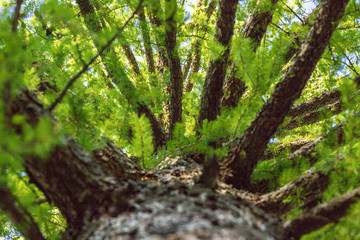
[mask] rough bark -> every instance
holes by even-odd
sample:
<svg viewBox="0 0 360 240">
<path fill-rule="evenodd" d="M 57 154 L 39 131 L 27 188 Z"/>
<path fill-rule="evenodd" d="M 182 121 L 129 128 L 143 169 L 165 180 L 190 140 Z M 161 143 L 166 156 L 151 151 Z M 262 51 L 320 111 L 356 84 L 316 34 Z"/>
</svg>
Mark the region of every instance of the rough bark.
<svg viewBox="0 0 360 240">
<path fill-rule="evenodd" d="M 67 221 L 69 226 L 81 226 L 84 222 L 101 213 L 108 210 L 111 204 L 118 203 L 113 209 L 115 213 L 127 209 L 126 202 L 120 192 L 120 187 L 114 177 L 110 174 L 104 171 L 95 161 L 92 156 L 88 153 L 71 137 L 61 137 L 62 145 L 54 147 L 51 152 L 49 159 L 42 159 L 34 155 L 30 155 L 24 156 L 26 171 L 30 178 L 32 183 L 35 183 L 44 194 L 49 202 L 53 202 L 60 210 Z M 12 104 L 12 115 L 19 114 L 25 115 L 29 124 L 35 126 L 40 118 L 46 117 L 52 119 L 48 112 L 29 92 L 23 92 L 18 95 L 16 102 Z M 17 132 L 22 133 L 21 127 L 16 126 Z"/>
<path fill-rule="evenodd" d="M 121 44 L 121 46 L 127 59 L 129 62 L 132 69 L 136 76 L 139 76 L 140 74 L 140 70 L 138 64 L 134 55 L 129 45 L 127 44 Z"/>
<path fill-rule="evenodd" d="M 138 97 L 137 90 L 130 80 L 128 78 L 123 68 L 122 67 L 117 55 L 111 48 L 103 54 L 102 59 L 108 73 L 114 84 L 116 84 L 121 92 L 125 97 L 130 104 L 135 110 L 139 115 L 144 114 L 148 118 L 151 125 L 153 131 L 153 135 L 154 147 L 155 150 L 166 143 L 166 135 L 160 123 L 154 115 L 148 106 L 140 101 Z M 101 26 L 98 20 L 94 11 L 94 7 L 90 4 L 88 0 L 77 0 L 77 1 L 86 24 L 89 29 L 95 32 L 99 32 L 101 30 Z M 99 44 L 95 41 L 95 45 L 99 48 Z"/>
<path fill-rule="evenodd" d="M 289 110 L 288 116 L 293 117 L 298 117 L 307 113 L 317 110 L 326 106 L 330 104 L 333 104 L 338 101 L 341 100 L 341 94 L 339 91 L 335 90 L 336 91 L 328 92 L 329 91 L 324 92 L 317 96 L 305 101 L 293 106 L 290 111 Z"/>
<path fill-rule="evenodd" d="M 174 18 L 176 13 L 176 6 L 177 4 L 175 0 L 166 0 L 166 4 L 167 6 L 165 10 L 166 15 L 165 36 L 165 44 L 168 58 L 168 62 L 170 73 L 170 89 L 169 112 L 169 135 L 171 136 L 174 129 L 176 123 L 182 121 L 182 102 L 183 82 L 183 78 L 181 68 L 180 59 L 178 55 L 177 44 L 176 40 L 177 28 L 177 24 Z"/>
<path fill-rule="evenodd" d="M 158 59 L 157 66 L 159 72 L 162 73 L 165 71 L 165 68 L 168 68 L 168 61 L 166 53 L 166 50 L 163 43 L 164 41 L 161 39 L 160 32 L 156 30 L 162 26 L 161 22 L 158 18 L 155 13 L 151 12 L 151 9 L 150 11 L 150 16 L 149 18 L 152 25 L 154 29 L 155 33 L 155 40 L 157 48 L 158 55 Z"/>
<path fill-rule="evenodd" d="M 279 131 L 285 131 L 290 130 L 307 125 L 309 125 L 320 121 L 338 114 L 342 112 L 342 103 L 343 102 L 339 101 L 332 104 L 331 104 L 320 110 L 304 114 L 304 115 L 291 119 L 285 123 L 285 126 L 280 128 Z"/>
<path fill-rule="evenodd" d="M 301 46 L 298 53 L 294 58 L 283 78 L 277 85 L 271 97 L 264 105 L 249 128 L 242 135 L 235 139 L 232 146 L 234 146 L 223 160 L 222 165 L 223 165 L 225 181 L 239 187 L 248 187 L 250 182 L 250 177 L 259 159 L 263 154 L 270 139 L 284 119 L 294 102 L 300 95 L 329 41 L 332 34 L 336 30 L 337 22 L 343 14 L 348 1 L 344 0 L 341 1 L 329 0 L 321 2 L 321 9 L 308 34 Z"/>
<path fill-rule="evenodd" d="M 168 239 L 173 236 L 178 239 L 201 238 L 207 238 L 214 237 L 224 239 L 232 239 L 240 237 L 244 239 L 282 239 L 283 232 L 281 223 L 278 219 L 267 216 L 266 213 L 238 197 L 214 192 L 199 185 L 193 186 L 181 183 L 161 184 L 140 181 L 133 173 L 138 171 L 136 166 L 109 141 L 103 149 L 95 151 L 95 158 L 88 154 L 72 137 L 62 137 L 62 146 L 55 146 L 47 159 L 41 159 L 34 155 L 27 155 L 25 163 L 26 171 L 30 178 L 31 182 L 36 184 L 45 195 L 48 201 L 53 202 L 59 209 L 69 224 L 62 239 L 114 239 L 120 236 L 124 239 Z M 48 111 L 28 92 L 22 92 L 12 106 L 12 114 L 24 114 L 30 125 L 35 126 L 40 118 L 45 117 L 51 118 Z M 106 170 L 120 173 L 115 177 Z M 143 180 L 149 181 L 145 174 L 140 174 Z M 17 126 L 17 132 L 22 133 L 21 126 Z M 163 177 L 164 182 L 169 182 L 168 177 Z M 162 173 L 158 172 L 159 178 Z M 172 176 L 176 175 L 173 171 Z"/>
<path fill-rule="evenodd" d="M 328 185 L 328 176 L 320 172 L 311 172 L 297 178 L 297 179 L 272 192 L 265 194 L 261 195 L 255 203 L 255 205 L 263 209 L 268 212 L 279 214 L 280 216 L 284 214 L 289 209 L 286 205 L 282 203 L 287 197 L 296 195 L 300 190 L 302 194 L 302 198 L 308 198 L 310 194 L 313 200 L 313 198 L 321 199 L 322 194 L 326 189 Z"/>
<path fill-rule="evenodd" d="M 306 212 L 295 218 L 284 223 L 285 231 L 285 239 L 290 239 L 295 240 L 306 234 L 321 228 L 327 224 L 336 222 L 345 215 L 347 210 L 351 204 L 355 203 L 360 197 L 360 188 L 353 189 L 354 190 L 328 202 L 320 205 Z"/>
<path fill-rule="evenodd" d="M 254 52 L 260 46 L 261 40 L 265 34 L 266 30 L 272 19 L 274 8 L 278 0 L 267 0 L 269 6 L 265 9 L 256 9 L 255 12 L 249 15 L 242 30 L 242 37 L 251 39 Z M 237 75 L 237 68 L 234 62 L 231 65 L 229 74 L 228 74 L 224 88 L 225 93 L 222 102 L 222 106 L 225 107 L 235 108 L 238 104 L 241 97 L 244 93 L 246 89 L 245 83 Z"/>
<path fill-rule="evenodd" d="M 238 1 L 234 0 L 221 0 L 219 3 L 218 17 L 217 17 L 214 40 L 220 44 L 225 48 L 223 53 L 219 56 L 217 56 L 210 60 L 201 97 L 201 106 L 198 119 L 198 126 L 201 126 L 202 121 L 206 119 L 209 121 L 215 120 L 220 112 L 221 100 L 223 93 L 222 89 L 227 67 L 227 63 L 230 51 L 229 46 L 230 41 L 233 34 L 234 22 Z"/>
<path fill-rule="evenodd" d="M 292 44 L 287 50 L 285 54 L 284 53 L 285 62 L 288 62 L 296 53 L 300 46 L 301 42 L 301 41 L 299 38 L 300 34 L 299 33 L 295 33 L 292 40 Z M 318 13 L 321 6 L 320 3 L 311 13 L 310 15 L 301 22 L 301 26 L 303 27 L 308 26 L 310 25 L 313 19 Z"/>
<path fill-rule="evenodd" d="M 273 147 L 269 147 L 269 148 L 265 150 L 262 160 L 268 160 L 274 158 L 283 152 L 286 152 L 287 150 L 291 153 L 290 154 L 301 148 L 303 146 L 311 142 L 312 142 L 312 140 L 302 139 L 300 140 L 296 140 L 287 144 L 279 143 L 275 148 L 275 150 L 273 150 Z"/>
</svg>

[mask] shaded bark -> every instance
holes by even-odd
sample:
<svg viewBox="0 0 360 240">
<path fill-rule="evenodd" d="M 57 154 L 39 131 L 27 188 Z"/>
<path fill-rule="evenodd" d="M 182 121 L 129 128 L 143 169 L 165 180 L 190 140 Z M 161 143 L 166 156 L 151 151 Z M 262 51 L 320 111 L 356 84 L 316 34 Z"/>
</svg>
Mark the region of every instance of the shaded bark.
<svg viewBox="0 0 360 240">
<path fill-rule="evenodd" d="M 266 9 L 256 9 L 255 12 L 249 15 L 242 30 L 242 38 L 247 38 L 251 39 L 254 52 L 260 46 L 261 40 L 265 34 L 266 30 L 272 19 L 274 8 L 278 0 L 267 0 L 268 5 Z M 235 108 L 238 104 L 241 97 L 244 93 L 246 89 L 245 83 L 239 77 L 237 72 L 237 68 L 234 62 L 231 65 L 229 74 L 228 74 L 224 88 L 225 93 L 222 102 L 222 106 L 225 107 Z"/>
<path fill-rule="evenodd" d="M 293 106 L 290 111 L 289 110 L 288 116 L 293 117 L 297 117 L 313 111 L 324 107 L 330 104 L 333 104 L 338 101 L 341 100 L 341 94 L 339 91 L 335 90 L 336 91 L 328 92 L 324 92 L 317 96 L 305 101 Z"/>
<path fill-rule="evenodd" d="M 72 137 L 62 137 L 62 145 L 54 147 L 47 159 L 41 159 L 33 155 L 27 155 L 25 163 L 26 169 L 32 183 L 36 184 L 46 197 L 57 206 L 67 221 L 68 225 L 62 239 L 113 239 L 121 236 L 125 239 L 138 239 L 145 238 L 168 239 L 175 236 L 179 239 L 183 239 L 217 236 L 223 239 L 237 237 L 241 237 L 245 239 L 282 239 L 283 232 L 281 222 L 277 219 L 267 216 L 266 213 L 238 197 L 216 193 L 200 186 L 192 186 L 181 184 L 159 184 L 140 181 L 132 175 L 138 170 L 131 161 L 112 144 L 108 142 L 104 148 L 95 152 L 95 158 L 88 154 Z M 19 93 L 17 100 L 12 107 L 12 114 L 24 114 L 30 125 L 35 126 L 41 117 L 51 117 L 41 104 L 27 92 Z M 116 178 L 104 169 L 122 172 Z M 21 126 L 17 126 L 17 132 L 22 133 Z"/>
<path fill-rule="evenodd" d="M 305 114 L 296 118 L 291 119 L 285 123 L 285 126 L 279 129 L 280 132 L 290 130 L 307 125 L 309 125 L 320 121 L 329 118 L 342 112 L 342 106 L 341 101 L 338 101 L 337 103 L 331 104 L 320 110 L 308 113 Z"/>
<path fill-rule="evenodd" d="M 138 64 L 134 55 L 133 52 L 128 44 L 121 44 L 121 46 L 127 59 L 129 62 L 132 69 L 136 76 L 139 76 L 140 74 L 140 70 Z"/>
<path fill-rule="evenodd" d="M 360 197 L 360 188 L 356 188 L 356 189 L 328 202 L 315 207 L 309 211 L 303 213 L 295 218 L 284 223 L 285 231 L 284 239 L 300 239 L 300 237 L 306 234 L 321 228 L 328 224 L 336 222 L 345 215 L 350 205 L 356 202 Z"/>
<path fill-rule="evenodd" d="M 115 201 L 117 204 L 113 212 L 120 212 L 128 208 L 126 202 L 120 191 L 120 187 L 115 179 L 110 174 L 105 172 L 85 150 L 72 137 L 62 137 L 62 146 L 56 146 L 51 150 L 49 159 L 45 160 L 33 155 L 24 156 L 26 172 L 29 176 L 32 183 L 35 183 L 44 194 L 49 202 L 53 202 L 59 208 L 69 225 L 73 227 L 81 225 L 85 222 L 107 210 Z M 52 119 L 48 112 L 29 92 L 23 92 L 18 95 L 16 102 L 12 104 L 12 115 L 21 114 L 25 115 L 28 123 L 35 127 L 40 118 L 46 117 Z M 15 126 L 20 134 L 22 130 L 20 126 Z"/>
<path fill-rule="evenodd" d="M 300 34 L 299 33 L 295 33 L 292 40 L 292 45 L 288 48 L 286 53 L 284 54 L 285 62 L 287 62 L 295 55 L 299 48 L 301 43 L 300 36 Z M 301 25 L 302 27 L 309 26 L 314 18 L 318 13 L 320 9 L 321 5 L 319 4 L 311 13 L 310 15 L 301 22 Z"/>
<path fill-rule="evenodd" d="M 176 38 L 177 30 L 177 24 L 174 18 L 176 13 L 177 5 L 176 0 L 166 0 L 166 4 L 165 13 L 166 17 L 165 34 L 165 44 L 168 58 L 168 62 L 170 73 L 170 89 L 169 112 L 169 132 L 170 138 L 173 131 L 176 123 L 182 121 L 182 102 L 183 82 L 183 78 L 181 68 L 180 59 L 178 54 Z"/>
<path fill-rule="evenodd" d="M 294 102 L 300 95 L 322 54 L 331 37 L 337 26 L 336 22 L 340 19 L 343 14 L 348 1 L 346 0 L 341 1 L 329 0 L 321 2 L 321 9 L 318 16 L 308 34 L 301 47 L 281 81 L 277 85 L 271 97 L 264 105 L 249 128 L 243 134 L 233 141 L 232 148 L 228 154 L 223 160 L 224 177 L 226 182 L 230 183 L 238 187 L 248 187 L 250 183 L 250 177 L 258 161 L 262 156 L 270 139 L 284 119 Z"/>
<path fill-rule="evenodd" d="M 262 158 L 262 160 L 268 160 L 274 158 L 283 152 L 289 151 L 290 153 L 290 154 L 301 148 L 303 146 L 313 141 L 313 140 L 302 139 L 300 140 L 296 140 L 287 144 L 279 143 L 275 148 L 274 146 L 275 150 L 273 150 L 273 147 L 268 147 L 268 149 L 266 149 Z"/>
<path fill-rule="evenodd" d="M 300 191 L 302 198 L 308 198 L 310 194 L 312 200 L 314 197 L 320 201 L 322 194 L 328 186 L 328 176 L 320 172 L 311 172 L 297 178 L 297 179 L 272 192 L 265 194 L 261 195 L 255 203 L 255 205 L 263 209 L 268 212 L 275 213 L 279 215 L 282 215 L 292 208 L 283 203 L 283 201 L 290 196 L 294 196 Z"/>
<path fill-rule="evenodd" d="M 238 1 L 232 0 L 221 0 L 219 3 L 218 17 L 217 17 L 214 40 L 224 47 L 224 52 L 219 56 L 217 56 L 210 60 L 203 88 L 201 99 L 201 106 L 198 119 L 198 127 L 200 127 L 203 120 L 207 119 L 209 121 L 215 120 L 220 112 L 221 99 L 223 94 L 223 84 L 226 72 L 228 59 L 230 50 L 229 45 L 233 32 L 235 15 Z"/>
</svg>

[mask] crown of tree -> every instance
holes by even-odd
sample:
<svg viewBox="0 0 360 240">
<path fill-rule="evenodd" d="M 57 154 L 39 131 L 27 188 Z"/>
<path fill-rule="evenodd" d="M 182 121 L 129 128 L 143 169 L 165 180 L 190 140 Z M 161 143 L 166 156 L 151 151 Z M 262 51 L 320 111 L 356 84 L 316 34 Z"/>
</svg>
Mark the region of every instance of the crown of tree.
<svg viewBox="0 0 360 240">
<path fill-rule="evenodd" d="M 359 88 L 360 9 L 358 0 L 324 0 L 320 1 L 290 0 L 199 0 L 195 3 L 189 0 L 130 0 L 126 1 L 64 0 L 1 1 L 0 14 L 0 239 L 292 239 L 358 239 L 360 230 L 360 204 L 356 203 L 360 195 L 360 151 Z"/>
</svg>

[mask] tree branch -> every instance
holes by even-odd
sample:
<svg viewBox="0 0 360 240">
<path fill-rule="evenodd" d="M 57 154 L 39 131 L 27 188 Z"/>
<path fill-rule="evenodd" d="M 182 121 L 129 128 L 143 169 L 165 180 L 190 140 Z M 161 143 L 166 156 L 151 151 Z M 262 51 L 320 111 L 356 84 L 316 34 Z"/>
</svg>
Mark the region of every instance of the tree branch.
<svg viewBox="0 0 360 240">
<path fill-rule="evenodd" d="M 249 128 L 245 132 L 245 133 L 234 140 L 232 146 L 234 146 L 223 160 L 222 168 L 225 169 L 224 174 L 225 181 L 239 187 L 248 187 L 250 183 L 250 177 L 258 161 L 261 157 L 270 139 L 273 135 L 286 116 L 295 100 L 299 97 L 313 71 L 332 35 L 336 28 L 336 24 L 343 14 L 348 0 L 329 0 L 321 2 L 321 9 L 318 16 L 304 41 L 283 78 L 277 85 L 271 97 L 264 105 Z"/>
<path fill-rule="evenodd" d="M 175 124 L 182 121 L 182 103 L 183 81 L 183 77 L 181 69 L 180 59 L 178 54 L 176 37 L 177 29 L 177 24 L 174 18 L 177 10 L 177 4 L 176 0 L 165 0 L 165 11 L 166 20 L 165 29 L 165 44 L 168 57 L 168 63 L 170 71 L 170 89 L 169 112 L 169 134 L 171 138 L 172 132 L 175 128 Z"/>
<path fill-rule="evenodd" d="M 333 116 L 342 112 L 342 101 L 340 100 L 332 104 L 330 104 L 322 109 L 313 112 L 307 113 L 301 116 L 291 119 L 284 124 L 286 125 L 278 130 L 280 131 L 291 130 L 299 127 L 315 123 L 317 122 Z"/>
<path fill-rule="evenodd" d="M 263 209 L 268 212 L 280 212 L 277 210 L 281 209 L 282 202 L 288 197 L 292 196 L 297 194 L 300 190 L 303 198 L 310 195 L 321 195 L 328 185 L 328 176 L 320 172 L 310 172 L 306 174 L 299 177 L 293 181 L 288 183 L 282 187 L 274 191 L 260 196 L 259 200 L 255 201 L 255 205 Z"/>
<path fill-rule="evenodd" d="M 152 51 L 150 33 L 146 18 L 144 11 L 144 7 L 141 7 L 141 8 L 138 14 L 140 22 L 140 26 L 143 39 L 143 42 L 145 50 L 145 54 L 148 70 L 151 73 L 155 73 L 155 67 L 153 53 Z"/>
<path fill-rule="evenodd" d="M 235 16 L 237 7 L 238 1 L 234 0 L 220 0 L 219 3 L 218 15 L 216 24 L 214 40 L 224 47 L 224 52 L 219 56 L 217 56 L 210 60 L 201 97 L 201 107 L 199 113 L 197 126 L 200 127 L 203 120 L 207 119 L 209 121 L 215 120 L 220 113 L 221 101 L 223 94 L 222 90 L 226 72 L 228 59 L 230 51 L 229 46 L 230 41 L 233 34 Z"/>
<path fill-rule="evenodd" d="M 284 239 L 300 239 L 300 237 L 306 234 L 319 229 L 331 223 L 336 222 L 342 217 L 346 215 L 346 212 L 351 205 L 360 199 L 360 187 L 339 197 L 328 202 L 315 207 L 309 211 L 305 212 L 301 214 L 295 218 L 284 223 L 285 232 Z"/>
<path fill-rule="evenodd" d="M 272 19 L 274 9 L 276 4 L 279 0 L 267 0 L 267 3 L 270 5 L 266 11 L 257 8 L 254 12 L 248 16 L 242 30 L 242 38 L 247 38 L 251 39 L 254 52 L 260 46 L 261 40 L 265 34 L 268 26 Z M 241 97 L 244 93 L 246 89 L 245 83 L 237 76 L 238 72 L 237 67 L 233 61 L 230 68 L 230 72 L 227 77 L 224 87 L 224 95 L 222 99 L 222 107 L 226 107 L 235 108 L 238 104 Z"/>
<path fill-rule="evenodd" d="M 339 91 L 335 90 L 336 91 L 328 92 L 326 91 L 317 96 L 305 101 L 293 106 L 287 115 L 291 117 L 297 117 L 329 105 L 329 104 L 333 104 L 338 101 L 341 100 L 341 94 Z"/>
<path fill-rule="evenodd" d="M 14 11 L 14 15 L 13 17 L 11 31 L 12 33 L 16 33 L 17 32 L 18 22 L 20 18 L 20 12 L 21 6 L 23 2 L 23 0 L 17 0 L 16 2 L 16 6 Z"/>
<path fill-rule="evenodd" d="M 4 182 L 0 181 L 0 209 L 8 216 L 10 220 L 19 231 L 26 239 L 33 240 L 45 240 L 45 239 L 40 230 L 38 226 L 30 214 L 19 202 L 17 198 L 13 195 Z"/>
<path fill-rule="evenodd" d="M 61 137 L 61 146 L 54 146 L 51 150 L 47 159 L 43 159 L 36 155 L 31 153 L 27 153 L 23 155 L 25 168 L 31 183 L 35 183 L 40 190 L 44 193 L 48 201 L 54 203 L 62 213 L 66 220 L 69 226 L 79 226 L 96 214 L 100 214 L 116 202 L 114 212 L 120 212 L 126 210 L 128 206 L 122 192 L 122 185 L 114 177 L 98 164 L 95 160 L 77 141 L 70 137 Z M 50 114 L 37 99 L 28 92 L 25 91 L 18 94 L 18 95 L 12 106 L 12 116 L 19 114 L 24 115 L 28 123 L 35 128 L 40 118 L 50 118 L 55 125 L 55 121 Z M 119 168 L 123 174 L 122 180 L 127 179 L 125 168 Z M 16 125 L 17 132 L 23 133 L 22 126 Z"/>
</svg>

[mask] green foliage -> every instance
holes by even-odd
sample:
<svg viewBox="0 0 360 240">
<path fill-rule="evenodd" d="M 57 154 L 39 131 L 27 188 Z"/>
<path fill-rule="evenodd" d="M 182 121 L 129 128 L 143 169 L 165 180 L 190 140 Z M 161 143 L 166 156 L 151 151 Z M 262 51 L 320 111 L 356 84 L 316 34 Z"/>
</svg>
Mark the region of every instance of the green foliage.
<svg viewBox="0 0 360 240">
<path fill-rule="evenodd" d="M 145 168 L 149 168 L 154 167 L 155 163 L 152 158 L 153 149 L 152 138 L 152 132 L 150 124 L 147 118 L 143 115 L 138 118 L 134 113 L 130 119 L 130 123 L 132 127 L 133 137 L 131 143 L 130 153 L 135 156 L 139 158 L 139 163 L 141 167 Z"/>
<path fill-rule="evenodd" d="M 73 135 L 88 152 L 103 147 L 104 139 L 110 139 L 128 154 L 137 157 L 142 168 L 159 168 L 166 165 L 166 159 L 190 152 L 215 153 L 220 157 L 227 155 L 227 144 L 247 129 L 282 77 L 287 65 L 284 56 L 290 46 L 298 47 L 294 42 L 295 33 L 300 43 L 310 26 L 302 26 L 298 17 L 306 17 L 311 11 L 304 6 L 310 1 L 297 0 L 279 1 L 274 11 L 274 16 L 260 45 L 254 53 L 252 41 L 241 38 L 241 30 L 250 12 L 262 12 L 269 9 L 268 1 L 240 1 L 237 11 L 234 35 L 231 45 L 231 60 L 238 68 L 237 76 L 244 81 L 249 91 L 235 109 L 222 109 L 222 113 L 215 121 L 203 123 L 202 127 L 195 132 L 204 80 L 210 59 L 217 59 L 226 49 L 214 40 L 216 12 L 208 19 L 204 10 L 210 0 L 198 7 L 191 1 L 183 1 L 183 6 L 175 1 L 143 0 L 146 17 L 156 16 L 164 23 L 177 7 L 174 19 L 177 24 L 177 46 L 179 57 L 183 65 L 195 42 L 200 41 L 200 70 L 188 76 L 194 84 L 192 91 L 183 95 L 183 121 L 176 124 L 172 138 L 167 144 L 154 153 L 153 134 L 147 117 L 135 115 L 136 100 L 146 104 L 165 127 L 168 114 L 163 107 L 169 102 L 169 95 L 166 89 L 170 82 L 170 70 L 157 68 L 155 73 L 148 72 L 139 20 L 136 16 L 111 46 L 111 52 L 102 58 L 98 58 L 67 92 L 64 98 L 52 113 L 55 119 L 44 118 L 32 127 L 22 115 L 15 115 L 10 121 L 23 129 L 22 136 L 6 125 L 6 107 L 8 103 L 3 99 L 4 89 L 10 82 L 10 95 L 14 98 L 25 86 L 46 106 L 51 105 L 67 84 L 97 52 L 95 45 L 102 46 L 109 40 L 131 15 L 138 4 L 139 0 L 93 1 L 102 30 L 97 33 L 87 28 L 79 14 L 80 10 L 74 1 L 66 0 L 26 0 L 23 5 L 17 34 L 10 33 L 15 1 L 0 1 L 0 177 L 4 178 L 14 194 L 36 220 L 47 239 L 57 239 L 67 225 L 55 207 L 47 203 L 38 203 L 45 198 L 40 190 L 28 183 L 28 177 L 23 166 L 24 156 L 35 155 L 46 160 L 63 135 Z M 360 156 L 360 133 L 358 116 L 360 100 L 356 85 L 352 80 L 360 71 L 358 64 L 360 46 L 358 25 L 360 16 L 359 1 L 351 0 L 345 15 L 322 57 L 297 103 L 307 100 L 325 91 L 341 90 L 344 112 L 308 126 L 304 126 L 275 136 L 270 147 L 276 158 L 260 162 L 252 176 L 253 183 L 269 182 L 269 189 L 276 189 L 310 170 L 320 170 L 330 174 L 330 185 L 321 202 L 328 201 L 357 187 L 360 180 L 358 160 Z M 359 203 L 349 211 L 349 215 L 338 223 L 308 235 L 304 239 L 352 239 L 359 238 Z M 299 139 L 314 139 L 320 135 L 327 135 L 326 139 L 317 147 L 317 163 L 313 166 L 310 158 L 287 159 L 290 149 L 279 152 L 279 143 L 286 144 Z M 165 46 L 164 25 L 148 24 L 155 62 L 160 59 L 159 49 Z M 20 235 L 4 215 L 0 213 L 0 238 L 22 239 Z M 295 207 L 289 216 L 293 217 L 300 213 L 303 200 L 301 189 L 297 194 L 284 200 Z M 133 72 L 131 63 L 123 50 L 124 43 L 130 45 L 140 70 L 139 76 Z M 345 124 L 341 141 L 336 132 L 338 124 Z M 138 90 L 130 92 L 129 83 L 135 86 Z M 104 63 L 116 70 L 112 72 Z M 111 83 L 110 76 L 114 77 Z"/>
</svg>

